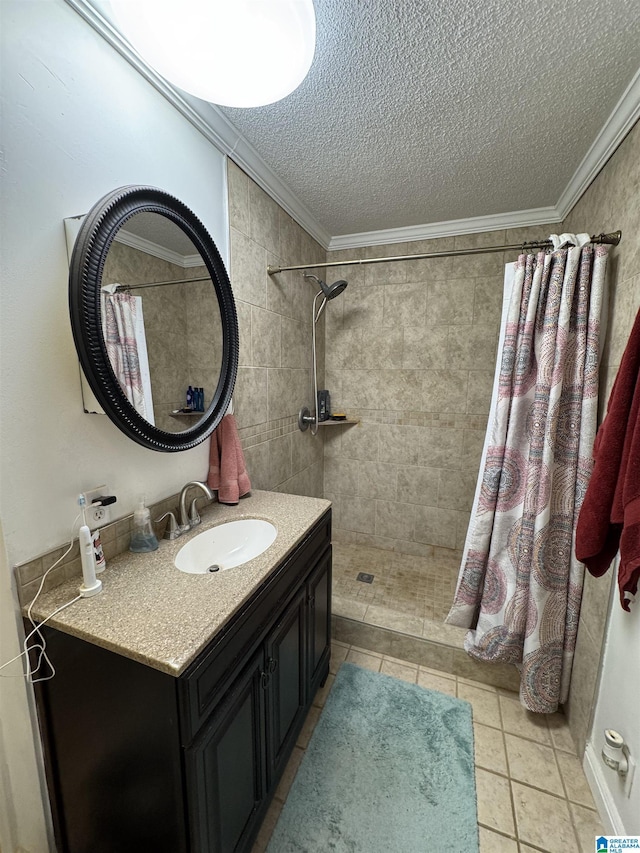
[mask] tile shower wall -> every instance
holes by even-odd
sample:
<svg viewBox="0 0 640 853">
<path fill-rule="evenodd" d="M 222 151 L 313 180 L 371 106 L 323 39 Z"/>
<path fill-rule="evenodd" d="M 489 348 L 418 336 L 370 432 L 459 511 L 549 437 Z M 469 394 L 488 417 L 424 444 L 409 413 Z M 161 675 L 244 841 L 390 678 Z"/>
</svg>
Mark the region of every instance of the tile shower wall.
<svg viewBox="0 0 640 853">
<path fill-rule="evenodd" d="M 234 407 L 249 474 L 254 487 L 314 496 L 323 496 L 323 454 L 322 437 L 300 432 L 297 426 L 297 412 L 303 404 L 312 407 L 311 376 L 311 309 L 314 290 L 297 271 L 268 277 L 267 265 L 294 265 L 310 261 L 325 262 L 325 252 L 276 202 L 232 162 L 228 161 L 229 208 L 231 244 L 231 278 L 238 314 L 240 337 L 240 362 L 234 398 Z M 323 349 L 320 345 L 319 358 L 322 379 Z M 324 330 L 322 322 L 317 332 L 323 342 Z"/>
<path fill-rule="evenodd" d="M 175 418 L 169 413 L 185 404 L 187 386 L 204 387 L 205 404 L 208 405 L 219 378 L 222 351 L 220 334 L 210 333 L 221 328 L 219 307 L 210 281 L 147 288 L 131 291 L 142 300 L 142 304 L 153 400 L 155 426 L 170 432 L 180 432 L 193 424 L 187 416 Z M 209 275 L 205 266 L 184 267 L 115 241 L 110 248 L 103 276 L 104 283 L 139 284 L 197 278 Z"/>
<path fill-rule="evenodd" d="M 337 541 L 363 543 L 419 556 L 432 554 L 433 547 L 463 548 L 474 494 L 490 402 L 500 322 L 504 264 L 518 253 L 492 254 L 337 267 L 330 271 L 332 279 L 346 278 L 350 284 L 343 297 L 332 302 L 326 318 L 326 382 L 335 408 L 362 419 L 360 425 L 328 428 L 325 438 L 325 496 L 334 501 L 334 530 Z M 328 260 L 393 256 L 546 239 L 553 226 L 534 227 L 328 253 Z"/>
<path fill-rule="evenodd" d="M 600 407 L 603 414 L 640 301 L 640 124 L 637 124 L 563 223 L 562 229 L 566 231 L 589 231 L 597 233 L 621 229 L 623 236 L 620 245 L 611 251 L 608 264 L 609 310 L 607 336 L 602 357 Z M 572 732 L 580 753 L 584 753 L 597 686 L 597 680 L 606 623 L 613 573 L 611 569 L 604 577 L 595 579 L 586 573 L 570 696 L 566 708 Z"/>
</svg>

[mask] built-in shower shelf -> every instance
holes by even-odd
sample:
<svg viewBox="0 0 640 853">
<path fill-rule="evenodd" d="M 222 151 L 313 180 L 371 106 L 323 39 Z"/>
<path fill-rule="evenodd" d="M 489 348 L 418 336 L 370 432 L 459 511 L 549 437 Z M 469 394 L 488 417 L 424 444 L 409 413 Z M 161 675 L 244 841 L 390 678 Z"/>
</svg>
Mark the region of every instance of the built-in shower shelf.
<svg viewBox="0 0 640 853">
<path fill-rule="evenodd" d="M 183 418 L 192 418 L 196 417 L 201 418 L 206 413 L 202 412 L 195 411 L 191 412 L 169 412 L 170 417 L 178 419 Z"/>
<path fill-rule="evenodd" d="M 330 419 L 323 421 L 318 422 L 319 427 L 335 426 L 342 425 L 355 425 L 360 423 L 360 419 L 347 418 L 345 419 L 335 419 L 337 420 Z"/>
</svg>

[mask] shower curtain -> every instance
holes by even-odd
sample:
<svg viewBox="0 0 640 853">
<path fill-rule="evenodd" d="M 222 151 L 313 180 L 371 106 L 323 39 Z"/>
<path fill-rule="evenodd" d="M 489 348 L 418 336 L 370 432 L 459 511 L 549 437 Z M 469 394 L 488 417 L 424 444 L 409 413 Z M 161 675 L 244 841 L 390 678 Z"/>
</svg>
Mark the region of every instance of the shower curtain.
<svg viewBox="0 0 640 853">
<path fill-rule="evenodd" d="M 511 297 L 502 332 L 494 396 L 481 467 L 481 474 L 453 604 L 446 622 L 469 629 L 464 642 L 467 653 L 478 660 L 518 664 L 521 675 L 520 700 L 531 712 L 552 713 L 567 698 L 578 624 L 584 569 L 574 556 L 575 526 L 592 467 L 592 451 L 596 428 L 601 313 L 608 246 L 588 244 L 589 235 L 569 236 L 575 246 L 555 249 L 551 254 L 521 255 L 515 265 Z M 554 246 L 564 243 L 569 235 L 553 236 Z"/>
<path fill-rule="evenodd" d="M 154 425 L 154 421 L 146 342 L 142 312 L 142 299 L 127 293 L 117 292 L 118 284 L 102 287 L 101 300 L 103 331 L 107 352 L 115 374 L 126 397 L 140 415 Z"/>
</svg>

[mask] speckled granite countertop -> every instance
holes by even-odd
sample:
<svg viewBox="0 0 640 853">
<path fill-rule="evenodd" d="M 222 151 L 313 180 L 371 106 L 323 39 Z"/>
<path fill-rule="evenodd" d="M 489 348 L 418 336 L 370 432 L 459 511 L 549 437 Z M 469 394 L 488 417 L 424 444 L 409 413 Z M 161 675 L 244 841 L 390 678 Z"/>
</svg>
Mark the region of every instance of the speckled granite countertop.
<svg viewBox="0 0 640 853">
<path fill-rule="evenodd" d="M 213 504 L 201 511 L 202 525 L 174 541 L 162 540 L 157 551 L 142 554 L 124 553 L 109 560 L 107 567 L 99 576 L 103 583 L 103 593 L 74 603 L 46 623 L 53 627 L 175 676 L 181 673 L 263 581 L 295 547 L 331 504 L 326 500 L 256 490 L 236 506 Z M 181 547 L 195 535 L 217 524 L 244 518 L 258 518 L 272 522 L 277 528 L 277 539 L 264 553 L 241 566 L 214 574 L 186 574 L 174 567 L 174 558 Z M 68 581 L 40 596 L 33 610 L 34 618 L 40 620 L 77 595 L 79 579 Z"/>
</svg>

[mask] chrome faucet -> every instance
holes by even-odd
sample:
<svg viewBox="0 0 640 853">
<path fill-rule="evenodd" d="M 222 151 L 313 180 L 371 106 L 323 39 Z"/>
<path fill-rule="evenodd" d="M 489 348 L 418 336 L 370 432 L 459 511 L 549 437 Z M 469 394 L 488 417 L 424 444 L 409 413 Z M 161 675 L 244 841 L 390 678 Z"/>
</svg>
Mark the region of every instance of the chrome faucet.
<svg viewBox="0 0 640 853">
<path fill-rule="evenodd" d="M 190 514 L 187 513 L 187 508 L 186 504 L 188 491 L 193 487 L 199 488 L 208 499 L 212 501 L 216 498 L 206 483 L 198 481 L 189 481 L 182 489 L 180 494 L 179 511 L 179 526 L 181 531 L 185 532 L 200 523 L 200 517 L 197 511 L 196 505 L 197 497 L 192 501 Z"/>
</svg>

